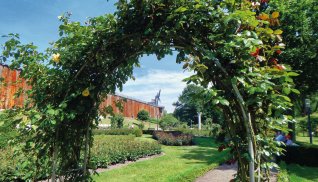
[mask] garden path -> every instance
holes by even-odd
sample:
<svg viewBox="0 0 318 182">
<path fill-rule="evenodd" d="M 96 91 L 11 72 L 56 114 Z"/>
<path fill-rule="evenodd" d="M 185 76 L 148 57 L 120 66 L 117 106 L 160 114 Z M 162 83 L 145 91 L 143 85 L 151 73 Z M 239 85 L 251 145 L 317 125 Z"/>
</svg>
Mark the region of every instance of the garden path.
<svg viewBox="0 0 318 182">
<path fill-rule="evenodd" d="M 211 170 L 204 175 L 198 178 L 197 178 L 195 182 L 228 182 L 232 180 L 237 171 L 237 163 L 232 165 L 224 164 L 223 164 L 216 168 L 212 170 Z M 276 172 L 272 172 L 270 179 L 270 182 L 276 182 L 277 180 L 277 174 Z"/>
</svg>

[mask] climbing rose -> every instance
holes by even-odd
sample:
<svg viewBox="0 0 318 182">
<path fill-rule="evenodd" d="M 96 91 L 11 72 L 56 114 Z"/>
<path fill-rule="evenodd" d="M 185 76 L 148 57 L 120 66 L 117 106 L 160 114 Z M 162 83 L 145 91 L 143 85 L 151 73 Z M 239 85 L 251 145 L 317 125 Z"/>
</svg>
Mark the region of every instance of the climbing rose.
<svg viewBox="0 0 318 182">
<path fill-rule="evenodd" d="M 86 97 L 90 95 L 90 93 L 87 87 L 82 93 L 83 96 Z"/>
<path fill-rule="evenodd" d="M 52 60 L 56 63 L 59 63 L 60 59 L 60 55 L 58 52 L 57 54 L 53 54 L 52 56 Z"/>
<path fill-rule="evenodd" d="M 273 12 L 272 14 L 272 18 L 278 18 L 279 16 L 279 12 Z"/>
<path fill-rule="evenodd" d="M 250 56 L 257 57 L 259 55 L 260 49 L 258 48 L 257 47 L 255 52 L 249 53 L 252 55 Z"/>
</svg>

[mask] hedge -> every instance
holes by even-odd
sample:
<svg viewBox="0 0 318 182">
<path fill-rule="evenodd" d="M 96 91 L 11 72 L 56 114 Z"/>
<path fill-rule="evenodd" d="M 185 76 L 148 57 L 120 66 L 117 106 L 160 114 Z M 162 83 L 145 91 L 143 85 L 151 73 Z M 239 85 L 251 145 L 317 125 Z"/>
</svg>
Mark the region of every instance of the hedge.
<svg viewBox="0 0 318 182">
<path fill-rule="evenodd" d="M 166 145 L 178 146 L 185 145 L 192 145 L 193 143 L 193 135 L 187 134 L 183 134 L 182 132 L 178 131 L 154 131 L 153 134 L 153 138 L 157 140 L 158 140 L 159 143 Z"/>
<path fill-rule="evenodd" d="M 93 134 L 96 135 L 135 135 L 137 137 L 141 137 L 143 133 L 142 130 L 138 129 L 139 128 L 134 129 L 122 128 L 119 128 L 115 129 L 99 129 L 93 130 Z"/>
<path fill-rule="evenodd" d="M 293 163 L 301 165 L 309 166 L 314 167 L 318 167 L 318 146 L 302 145 L 298 146 L 286 146 L 284 155 L 278 157 L 278 161 L 284 161 L 288 164 Z"/>
<path fill-rule="evenodd" d="M 139 158 L 153 155 L 161 153 L 161 146 L 155 141 L 145 141 L 135 140 L 135 137 L 131 136 L 115 136 L 117 137 L 102 135 L 98 135 L 94 137 L 95 141 L 91 151 L 91 162 L 97 166 L 104 168 L 112 164 L 123 163 L 126 161 L 134 161 Z"/>
</svg>

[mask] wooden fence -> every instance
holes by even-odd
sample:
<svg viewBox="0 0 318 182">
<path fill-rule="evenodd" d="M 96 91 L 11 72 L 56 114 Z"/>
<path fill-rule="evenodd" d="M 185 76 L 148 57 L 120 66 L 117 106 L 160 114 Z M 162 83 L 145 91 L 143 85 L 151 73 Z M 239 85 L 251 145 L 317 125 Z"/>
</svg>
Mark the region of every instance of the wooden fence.
<svg viewBox="0 0 318 182">
<path fill-rule="evenodd" d="M 5 109 L 11 109 L 15 107 L 22 107 L 26 99 L 26 94 L 22 94 L 18 97 L 15 97 L 15 93 L 20 89 L 26 90 L 30 89 L 25 80 L 19 77 L 21 70 L 12 70 L 7 66 L 0 64 L 0 110 Z M 162 114 L 163 107 L 155 106 L 139 100 L 137 99 L 119 95 L 108 95 L 106 99 L 102 103 L 100 106 L 101 109 L 110 105 L 111 105 L 115 113 L 122 113 L 115 105 L 116 102 L 120 100 L 124 100 L 123 105 L 123 110 L 122 114 L 126 117 L 130 117 L 135 118 L 137 117 L 137 113 L 141 110 L 145 110 L 149 112 L 149 113 L 152 118 L 161 117 L 161 112 Z"/>
</svg>

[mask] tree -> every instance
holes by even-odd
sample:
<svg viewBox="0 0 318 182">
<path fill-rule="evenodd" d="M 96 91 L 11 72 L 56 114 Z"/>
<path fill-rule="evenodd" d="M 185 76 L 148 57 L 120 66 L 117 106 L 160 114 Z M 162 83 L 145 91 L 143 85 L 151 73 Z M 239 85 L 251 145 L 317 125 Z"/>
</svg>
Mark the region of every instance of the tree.
<svg viewBox="0 0 318 182">
<path fill-rule="evenodd" d="M 178 119 L 176 119 L 172 114 L 168 114 L 163 117 L 161 119 L 159 123 L 160 128 L 162 128 L 164 130 L 170 129 L 174 127 L 177 127 L 179 123 Z"/>
<path fill-rule="evenodd" d="M 294 79 L 296 87 L 300 92 L 300 95 L 294 95 L 293 98 L 296 108 L 296 114 L 301 114 L 303 111 L 303 104 L 305 98 L 316 94 L 318 89 L 318 72 L 316 71 L 318 68 L 318 56 L 317 52 L 318 48 L 318 36 L 317 32 L 318 28 L 317 21 L 318 23 L 318 2 L 315 0 L 290 0 L 286 1 L 274 0 L 271 5 L 276 9 L 281 12 L 282 16 L 281 17 L 282 22 L 279 27 L 283 30 L 282 38 L 285 40 L 286 48 L 279 56 L 280 60 L 290 65 L 296 71 L 301 74 Z M 317 100 L 315 105 L 318 105 Z M 289 90 L 285 91 L 289 93 Z"/>
<path fill-rule="evenodd" d="M 111 122 L 111 128 L 123 128 L 124 118 L 122 114 L 116 114 L 110 118 Z"/>
<path fill-rule="evenodd" d="M 222 118 L 221 113 L 218 107 L 213 107 L 211 100 L 211 98 L 204 88 L 193 84 L 189 84 L 184 89 L 179 97 L 177 102 L 174 103 L 175 109 L 173 115 L 181 121 L 186 122 L 190 125 L 191 120 L 196 122 L 198 120 L 197 117 L 197 112 L 202 112 L 202 120 L 205 121 L 207 117 L 208 118 L 213 118 L 214 121 L 218 123 L 222 123 Z M 209 101 L 211 102 L 206 102 Z"/>
<path fill-rule="evenodd" d="M 140 110 L 137 115 L 137 119 L 142 121 L 146 121 L 150 119 L 149 112 L 145 110 Z"/>
<path fill-rule="evenodd" d="M 71 22 L 68 15 L 61 16 L 60 37 L 46 52 L 39 52 L 33 44 L 21 45 L 17 35 L 10 35 L 8 40 L 3 46 L 2 61 L 10 60 L 12 68 L 24 68 L 21 77 L 26 78 L 32 88 L 27 94 L 32 103 L 19 111 L 22 123 L 31 121 L 32 125 L 28 140 L 16 148 L 26 156 L 21 167 L 29 171 L 26 180 L 32 180 L 40 178 L 51 172 L 52 181 L 56 180 L 56 174 L 70 181 L 78 181 L 89 180 L 88 160 L 92 143 L 92 129 L 98 122 L 98 107 L 104 95 L 115 92 L 116 88 L 121 89 L 123 84 L 132 76 L 133 67 L 139 63 L 138 59 L 145 54 L 156 54 L 158 60 L 174 51 L 179 52 L 176 62 L 184 64 L 183 68 L 195 73 L 185 80 L 190 83 L 199 84 L 208 89 L 212 103 L 221 109 L 233 149 L 233 155 L 238 161 L 239 166 L 236 178 L 240 181 L 254 181 L 255 171 L 259 180 L 267 180 L 270 168 L 273 164 L 269 162 L 273 154 L 281 153 L 282 149 L 267 134 L 270 130 L 283 127 L 290 117 L 283 114 L 291 106 L 288 89 L 292 92 L 298 92 L 293 87 L 292 77 L 297 75 L 286 65 L 277 63 L 277 52 L 285 47 L 279 38 L 282 31 L 277 27 L 279 20 L 279 12 L 267 10 L 267 0 L 263 0 L 258 5 L 254 2 L 226 0 L 222 1 L 198 0 L 186 1 L 182 0 L 170 1 L 163 0 L 141 1 L 131 1 L 119 0 L 115 14 L 91 18 L 85 26 L 78 22 Z M 271 117 L 281 117 L 285 120 L 272 120 Z"/>
</svg>

